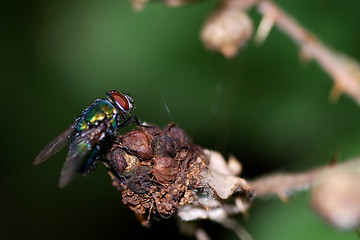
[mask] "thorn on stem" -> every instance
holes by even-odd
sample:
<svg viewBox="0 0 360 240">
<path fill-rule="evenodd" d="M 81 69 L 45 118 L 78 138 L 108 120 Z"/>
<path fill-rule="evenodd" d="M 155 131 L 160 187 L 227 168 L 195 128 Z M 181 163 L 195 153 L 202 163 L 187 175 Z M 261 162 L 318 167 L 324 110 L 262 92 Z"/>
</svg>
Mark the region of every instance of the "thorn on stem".
<svg viewBox="0 0 360 240">
<path fill-rule="evenodd" d="M 275 22 L 275 12 L 271 11 L 268 11 L 263 17 L 259 25 L 254 38 L 256 44 L 260 45 L 263 44 L 270 32 Z"/>
<path fill-rule="evenodd" d="M 343 89 L 338 82 L 339 81 L 335 81 L 335 83 L 329 94 L 329 99 L 331 103 L 335 103 L 338 102 L 338 101 L 340 97 L 344 91 Z"/>
<path fill-rule="evenodd" d="M 288 194 L 284 191 L 279 191 L 277 194 L 277 195 L 282 202 L 287 203 L 290 201 Z"/>
<path fill-rule="evenodd" d="M 311 54 L 308 51 L 305 47 L 301 47 L 299 54 L 299 58 L 302 63 L 306 63 L 310 61 L 312 58 Z"/>
<path fill-rule="evenodd" d="M 340 153 L 338 152 L 336 152 L 332 157 L 330 161 L 329 166 L 331 167 L 335 166 L 338 162 L 339 161 Z"/>
</svg>

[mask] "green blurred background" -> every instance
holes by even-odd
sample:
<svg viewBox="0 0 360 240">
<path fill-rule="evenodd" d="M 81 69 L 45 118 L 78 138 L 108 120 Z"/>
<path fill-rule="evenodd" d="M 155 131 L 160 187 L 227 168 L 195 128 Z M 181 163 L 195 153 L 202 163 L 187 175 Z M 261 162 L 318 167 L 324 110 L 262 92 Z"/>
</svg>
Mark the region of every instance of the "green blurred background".
<svg viewBox="0 0 360 240">
<path fill-rule="evenodd" d="M 57 182 L 66 154 L 64 150 L 42 165 L 35 167 L 31 164 L 38 152 L 51 140 L 69 126 L 82 110 L 97 98 L 104 98 L 106 90 L 114 89 L 129 92 L 136 102 L 135 114 L 142 120 L 162 126 L 171 121 L 178 123 L 199 145 L 219 151 L 226 155 L 234 153 L 244 164 L 244 176 L 249 178 L 275 171 L 299 171 L 326 164 L 337 151 L 341 153 L 341 161 L 360 155 L 360 107 L 345 95 L 334 105 L 327 100 L 333 81 L 313 62 L 300 64 L 298 46 L 274 28 L 264 45 L 259 47 L 252 42 L 234 59 L 230 60 L 204 49 L 198 35 L 206 16 L 217 7 L 218 1 L 210 0 L 178 8 L 169 8 L 157 1 L 151 3 L 140 13 L 134 12 L 127 0 L 54 1 L 1 0 L 1 81 L 2 117 L 1 210 L 0 239 L 67 239 L 132 238 L 183 239 L 177 232 L 175 224 L 171 221 L 146 229 L 140 226 L 132 213 L 122 205 L 120 193 L 113 188 L 103 166 L 86 178 L 79 177 L 63 190 L 58 189 Z M 239 219 L 255 239 L 355 239 L 355 232 L 340 232 L 332 229 L 312 212 L 308 204 L 309 193 L 302 193 L 295 196 L 290 203 L 284 204 L 276 198 L 255 201 L 248 220 Z M 292 1 L 280 0 L 280 5 L 329 45 L 360 60 L 359 1 L 313 0 Z M 233 234 L 214 224 L 208 223 L 207 227 L 215 239 L 235 239 Z M 256 26 L 260 20 L 260 15 L 252 9 L 250 14 Z"/>
</svg>

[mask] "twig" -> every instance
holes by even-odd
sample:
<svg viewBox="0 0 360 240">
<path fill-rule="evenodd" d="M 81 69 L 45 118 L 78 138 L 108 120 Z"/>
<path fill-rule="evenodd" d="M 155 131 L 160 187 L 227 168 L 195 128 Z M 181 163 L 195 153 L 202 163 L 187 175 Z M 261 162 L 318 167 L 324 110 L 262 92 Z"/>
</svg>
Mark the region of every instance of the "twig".
<svg viewBox="0 0 360 240">
<path fill-rule="evenodd" d="M 333 171 L 344 170 L 348 169 L 356 172 L 360 174 L 360 158 L 356 158 L 336 165 L 331 165 L 314 169 L 312 170 L 301 173 L 287 174 L 279 173 L 273 174 L 256 179 L 248 182 L 248 183 L 253 189 L 255 193 L 255 197 L 260 197 L 270 195 L 278 195 L 281 199 L 286 200 L 288 195 L 296 191 L 309 188 L 309 187 L 314 185 L 320 177 L 324 174 L 330 173 Z"/>
<path fill-rule="evenodd" d="M 313 35 L 300 25 L 293 19 L 273 3 L 268 1 L 262 1 L 258 3 L 258 8 L 261 13 L 265 15 L 270 14 L 274 17 L 275 24 L 298 44 L 299 44 L 303 52 L 307 56 L 316 60 L 323 69 L 331 75 L 335 83 L 335 87 L 345 92 L 355 99 L 360 105 L 360 88 L 359 81 L 352 71 L 348 68 L 348 64 L 358 65 L 350 59 L 344 58 L 332 51 L 323 44 Z"/>
<path fill-rule="evenodd" d="M 265 39 L 271 28 L 272 24 L 274 24 L 297 43 L 301 49 L 301 53 L 308 58 L 311 58 L 318 62 L 321 67 L 333 78 L 335 84 L 330 96 L 332 100 L 336 100 L 339 95 L 343 92 L 345 92 L 355 100 L 360 105 L 360 65 L 357 61 L 346 56 L 338 53 L 328 48 L 318 39 L 311 33 L 303 27 L 274 3 L 270 1 L 262 0 L 224 0 L 222 6 L 231 8 L 235 7 L 242 8 L 248 8 L 251 6 L 256 5 L 260 13 L 264 15 L 263 21 L 260 25 L 255 40 L 261 43 Z"/>
</svg>

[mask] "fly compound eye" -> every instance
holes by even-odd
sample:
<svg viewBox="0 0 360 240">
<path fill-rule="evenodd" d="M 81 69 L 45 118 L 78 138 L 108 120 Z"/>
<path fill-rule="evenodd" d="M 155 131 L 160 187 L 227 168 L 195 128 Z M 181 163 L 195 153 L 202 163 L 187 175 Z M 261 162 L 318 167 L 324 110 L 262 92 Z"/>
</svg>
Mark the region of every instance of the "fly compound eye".
<svg viewBox="0 0 360 240">
<path fill-rule="evenodd" d="M 133 107 L 132 103 L 133 101 L 130 97 L 117 91 L 114 90 L 112 91 L 107 92 L 108 97 L 116 106 L 118 108 L 124 113 L 131 111 Z"/>
</svg>

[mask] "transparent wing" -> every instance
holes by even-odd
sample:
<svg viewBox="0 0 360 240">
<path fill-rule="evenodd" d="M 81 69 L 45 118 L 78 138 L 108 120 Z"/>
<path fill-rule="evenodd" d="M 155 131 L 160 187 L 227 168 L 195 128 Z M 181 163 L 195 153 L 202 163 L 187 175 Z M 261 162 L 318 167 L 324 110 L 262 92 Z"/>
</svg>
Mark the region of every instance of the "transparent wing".
<svg viewBox="0 0 360 240">
<path fill-rule="evenodd" d="M 75 133 L 77 121 L 75 123 L 58 136 L 45 147 L 37 156 L 34 162 L 34 165 L 40 164 L 62 149 L 69 141 L 74 135 Z"/>
<path fill-rule="evenodd" d="M 63 188 L 71 182 L 78 172 L 86 163 L 90 155 L 95 144 L 97 144 L 104 135 L 107 129 L 103 126 L 98 127 L 90 129 L 80 133 L 77 137 L 76 135 L 71 145 L 68 153 L 67 158 L 62 169 L 59 182 L 59 187 Z"/>
</svg>

